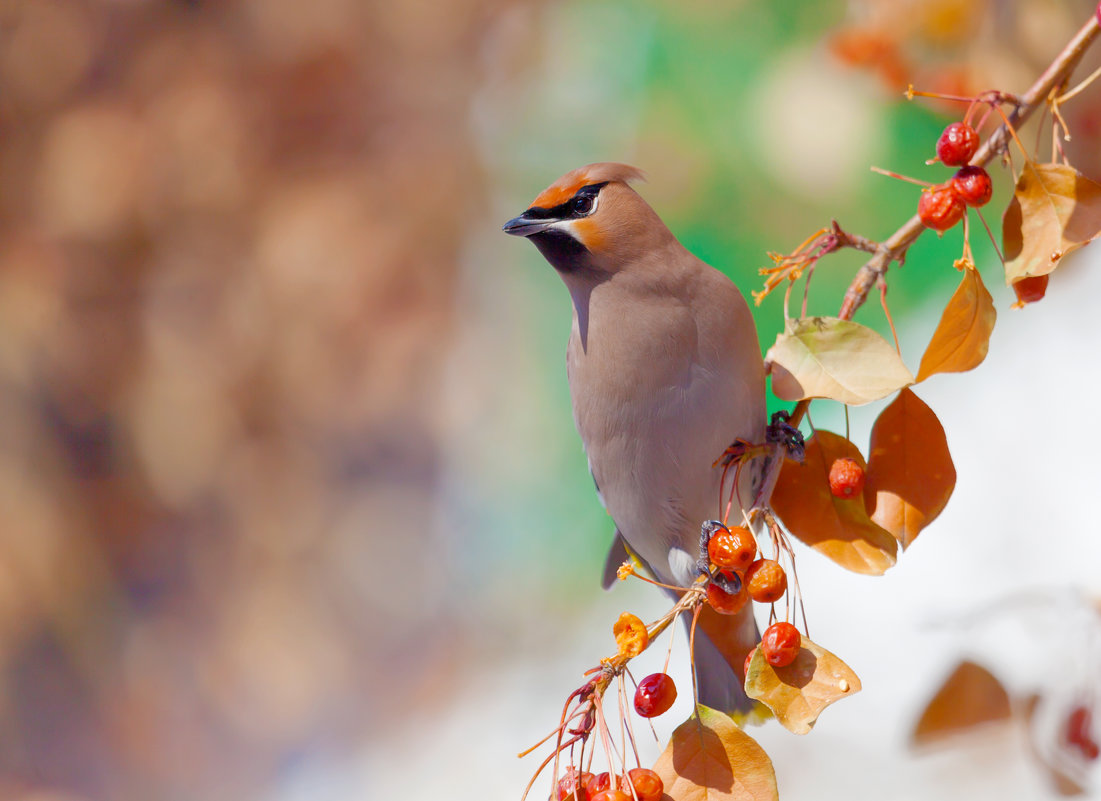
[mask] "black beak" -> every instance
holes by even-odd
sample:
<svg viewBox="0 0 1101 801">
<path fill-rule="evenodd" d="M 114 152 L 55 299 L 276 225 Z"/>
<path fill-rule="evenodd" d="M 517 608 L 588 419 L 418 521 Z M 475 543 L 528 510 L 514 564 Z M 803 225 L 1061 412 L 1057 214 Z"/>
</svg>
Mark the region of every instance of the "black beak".
<svg viewBox="0 0 1101 801">
<path fill-rule="evenodd" d="M 555 221 L 544 218 L 541 219 L 530 216 L 528 211 L 512 219 L 505 223 L 502 230 L 507 233 L 513 235 L 526 237 L 545 230 Z"/>
</svg>

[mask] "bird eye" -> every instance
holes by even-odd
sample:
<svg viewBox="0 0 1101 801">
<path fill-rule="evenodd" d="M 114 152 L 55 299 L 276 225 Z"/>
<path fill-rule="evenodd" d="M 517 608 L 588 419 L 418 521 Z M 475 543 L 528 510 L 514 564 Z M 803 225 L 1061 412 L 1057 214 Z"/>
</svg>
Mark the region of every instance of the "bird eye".
<svg viewBox="0 0 1101 801">
<path fill-rule="evenodd" d="M 578 217 L 587 215 L 592 212 L 594 205 L 594 197 L 591 195 L 581 195 L 573 199 L 572 206 L 572 213 Z"/>
</svg>

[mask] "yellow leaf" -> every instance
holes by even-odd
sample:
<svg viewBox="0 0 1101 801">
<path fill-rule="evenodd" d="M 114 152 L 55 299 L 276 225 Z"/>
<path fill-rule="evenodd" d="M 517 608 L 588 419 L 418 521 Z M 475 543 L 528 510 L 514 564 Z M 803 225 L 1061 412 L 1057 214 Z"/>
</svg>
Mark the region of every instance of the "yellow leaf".
<svg viewBox="0 0 1101 801">
<path fill-rule="evenodd" d="M 778 797 L 775 774 L 771 761 L 759 744 L 737 726 L 731 717 L 699 704 L 696 716 L 684 722 L 675 730 L 668 746 L 653 768 L 664 784 L 666 797 L 682 801 L 775 801 Z"/>
<path fill-rule="evenodd" d="M 913 542 L 923 528 L 933 521 L 945 507 L 954 489 L 956 475 L 943 428 L 934 412 L 909 389 L 903 389 L 892 403 L 883 410 L 873 426 L 864 494 L 865 507 L 873 522 L 890 532 L 906 548 Z"/>
<path fill-rule="evenodd" d="M 785 460 L 771 498 L 772 508 L 795 537 L 847 569 L 864 574 L 879 575 L 895 564 L 898 544 L 894 536 L 869 518 L 863 498 L 842 499 L 831 495 L 828 482 L 829 469 L 835 459 L 846 457 L 853 458 L 864 468 L 865 463 L 858 449 L 847 439 L 831 432 L 819 429 L 806 443 L 805 459 L 802 464 L 789 459 Z"/>
<path fill-rule="evenodd" d="M 748 696 L 763 703 L 771 709 L 780 723 L 795 734 L 806 734 L 810 732 L 820 714 L 827 706 L 840 699 L 856 693 L 862 688 L 859 678 L 841 659 L 804 637 L 801 649 L 794 662 L 785 667 L 773 668 L 759 648 L 754 652 L 747 674 L 745 688 Z"/>
<path fill-rule="evenodd" d="M 958 665 L 929 702 L 916 726 L 912 736 L 912 745 L 923 746 L 984 724 L 1010 719 L 1011 713 L 1009 695 L 997 678 L 984 668 L 970 661 L 963 661 Z"/>
<path fill-rule="evenodd" d="M 913 377 L 891 345 L 873 330 L 854 322 L 830 317 L 811 317 L 788 320 L 785 332 L 779 336 L 765 358 L 770 364 L 773 393 L 782 400 L 794 401 L 815 397 L 828 398 L 852 405 L 861 405 L 884 397 L 913 382 Z"/>
<path fill-rule="evenodd" d="M 1027 161 L 1016 186 L 1014 196 L 1003 216 L 1003 244 L 1007 285 L 1023 278 L 1047 274 L 1056 268 L 1064 256 L 1086 244 L 1101 233 L 1101 185 L 1085 177 L 1069 166 L 1058 164 L 1034 164 Z"/>
<path fill-rule="evenodd" d="M 965 372 L 979 365 L 987 355 L 990 336 L 995 323 L 996 313 L 991 295 L 987 290 L 977 270 L 969 265 L 964 268 L 964 273 L 961 282 L 944 311 L 934 334 L 922 358 L 917 377 L 918 383 L 936 373 Z"/>
</svg>

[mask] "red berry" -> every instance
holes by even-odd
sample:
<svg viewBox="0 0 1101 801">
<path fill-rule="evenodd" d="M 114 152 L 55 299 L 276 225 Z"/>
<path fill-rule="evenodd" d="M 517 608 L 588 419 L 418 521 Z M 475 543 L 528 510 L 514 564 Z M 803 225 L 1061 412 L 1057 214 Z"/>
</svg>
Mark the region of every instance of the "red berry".
<svg viewBox="0 0 1101 801">
<path fill-rule="evenodd" d="M 613 788 L 612 775 L 607 771 L 593 775 L 591 777 L 585 785 L 585 788 L 591 798 L 599 793 Z"/>
<path fill-rule="evenodd" d="M 934 230 L 942 232 L 947 230 L 954 226 L 961 218 L 965 209 L 965 204 L 952 188 L 950 184 L 940 184 L 924 190 L 919 198 L 918 215 L 923 225 Z"/>
<path fill-rule="evenodd" d="M 1046 292 L 1049 277 L 1046 273 L 1045 275 L 1028 277 L 1019 280 L 1013 283 L 1012 287 L 1021 305 L 1037 302 L 1043 298 Z"/>
<path fill-rule="evenodd" d="M 748 673 L 753 657 L 757 650 L 755 646 L 747 655 L 745 660 L 743 672 L 743 676 L 747 678 L 748 677 Z"/>
<path fill-rule="evenodd" d="M 708 543 L 708 555 L 713 564 L 721 568 L 737 570 L 744 570 L 753 560 L 756 553 L 756 542 L 753 534 L 749 529 L 742 527 L 735 527 L 730 529 L 720 529 L 713 534 Z"/>
<path fill-rule="evenodd" d="M 592 796 L 591 801 L 633 801 L 630 795 L 618 789 L 609 789 Z"/>
<path fill-rule="evenodd" d="M 749 595 L 753 600 L 759 603 L 774 603 L 782 597 L 787 587 L 786 573 L 777 561 L 762 558 L 753 562 L 745 572 L 743 579 Z"/>
<path fill-rule="evenodd" d="M 863 468 L 855 459 L 845 457 L 836 459 L 832 464 L 829 473 L 829 481 L 830 491 L 833 496 L 840 498 L 851 498 L 860 494 L 863 489 L 865 478 L 865 473 Z"/>
<path fill-rule="evenodd" d="M 729 593 L 713 580 L 708 584 L 706 592 L 707 600 L 715 610 L 723 614 L 735 614 L 741 610 L 749 600 L 749 595 L 744 582 L 737 574 L 731 574 L 727 571 L 722 571 L 730 583 L 736 581 L 739 588 L 736 593 Z"/>
<path fill-rule="evenodd" d="M 675 684 L 671 677 L 664 673 L 655 673 L 646 677 L 639 682 L 635 695 L 634 704 L 637 713 L 641 716 L 649 718 L 663 714 L 671 707 L 677 696 Z"/>
<path fill-rule="evenodd" d="M 1066 721 L 1064 732 L 1064 737 L 1067 743 L 1074 746 L 1090 761 L 1096 760 L 1099 754 L 1099 747 L 1092 737 L 1091 727 L 1092 711 L 1084 705 L 1078 705 L 1071 712 Z"/>
<path fill-rule="evenodd" d="M 588 784 L 593 778 L 593 774 L 586 772 L 579 772 L 575 767 L 571 766 L 566 769 L 564 774 L 557 783 L 556 794 L 557 801 L 589 801 L 589 795 L 586 788 Z"/>
<path fill-rule="evenodd" d="M 959 198 L 968 206 L 980 207 L 986 204 L 992 197 L 992 181 L 986 170 L 981 166 L 967 165 L 958 170 L 951 180 L 951 186 Z"/>
<path fill-rule="evenodd" d="M 659 775 L 652 770 L 644 768 L 634 768 L 629 770 L 626 777 L 627 781 L 633 788 L 638 801 L 660 801 L 664 793 L 663 783 Z M 630 789 L 624 785 L 625 790 Z"/>
<path fill-rule="evenodd" d="M 955 122 L 946 127 L 938 140 L 936 147 L 937 158 L 944 164 L 948 166 L 961 166 L 967 164 L 977 151 L 979 144 L 979 134 L 969 125 L 962 122 Z"/>
<path fill-rule="evenodd" d="M 767 628 L 762 637 L 761 648 L 769 664 L 775 667 L 783 667 L 792 663 L 800 651 L 801 645 L 801 635 L 794 625 L 786 622 L 777 622 Z"/>
</svg>

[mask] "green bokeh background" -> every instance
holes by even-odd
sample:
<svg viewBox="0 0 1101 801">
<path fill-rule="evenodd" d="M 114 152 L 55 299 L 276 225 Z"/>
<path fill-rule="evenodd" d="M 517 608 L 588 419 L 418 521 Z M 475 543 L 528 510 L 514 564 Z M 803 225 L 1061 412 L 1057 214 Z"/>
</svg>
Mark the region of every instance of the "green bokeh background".
<svg viewBox="0 0 1101 801">
<path fill-rule="evenodd" d="M 949 117 L 919 100 L 913 103 L 883 88 L 873 77 L 839 65 L 824 43 L 824 35 L 843 20 L 842 3 L 719 4 L 561 3 L 541 11 L 541 39 L 527 83 L 503 90 L 487 136 L 505 197 L 500 219 L 519 212 L 543 187 L 567 169 L 595 160 L 624 160 L 642 167 L 651 179 L 638 187 L 688 249 L 731 276 L 746 295 L 763 284 L 755 270 L 770 265 L 769 251 L 788 252 L 814 231 L 837 219 L 846 230 L 876 239 L 884 238 L 915 212 L 920 187 L 871 172 L 868 143 L 878 166 L 931 182 L 946 180 L 952 173 L 941 165 L 924 165 Z M 493 258 L 507 263 L 478 266 L 476 282 L 502 282 L 528 307 L 521 332 L 531 338 L 526 356 L 540 371 L 532 395 L 517 400 L 541 418 L 545 440 L 555 443 L 556 452 L 532 454 L 506 480 L 536 482 L 497 493 L 492 485 L 482 488 L 479 523 L 469 533 L 478 543 L 470 579 L 486 589 L 480 563 L 489 553 L 505 572 L 519 559 L 534 558 L 547 571 L 523 577 L 526 585 L 567 586 L 581 608 L 590 598 L 613 526 L 596 501 L 571 420 L 562 359 L 570 312 L 565 289 L 532 247 L 510 242 L 493 246 Z M 761 88 L 782 62 L 799 59 L 828 73 L 842 99 L 861 108 L 868 125 L 832 156 L 854 167 L 834 188 L 779 180 L 768 158 L 768 132 L 784 122 L 768 118 L 772 111 L 798 116 L 799 97 L 774 96 L 764 106 Z M 959 279 L 951 263 L 961 255 L 962 239 L 959 228 L 942 237 L 924 235 L 910 252 L 905 268 L 890 270 L 889 306 L 899 328 L 918 324 L 931 332 L 936 319 L 917 322 L 912 317 L 936 299 L 944 303 Z M 807 313 L 833 316 L 864 254 L 843 252 L 822 260 L 814 274 Z M 783 326 L 782 286 L 754 310 L 763 352 Z M 1006 299 L 990 242 L 973 214 L 973 251 L 1000 303 Z M 891 337 L 874 291 L 857 320 Z M 841 111 L 799 117 L 808 135 L 837 124 Z M 844 425 L 834 404 L 819 403 L 817 424 Z M 1009 191 L 1002 175 L 992 208 L 997 208 Z M 803 283 L 792 296 L 792 313 L 798 314 Z M 678 163 L 690 166 L 690 177 L 676 174 Z M 904 352 L 915 369 L 921 352 Z M 770 395 L 770 411 L 786 407 Z"/>
<path fill-rule="evenodd" d="M 843 66 L 829 49 L 830 35 L 866 23 L 894 35 L 916 71 L 960 63 L 982 85 L 1021 91 L 1095 8 L 1092 0 L 594 1 L 493 0 L 21 0 L 0 4 L 0 633 L 0 798 L 22 801 L 232 800 L 319 801 L 408 797 L 518 798 L 534 764 L 513 756 L 548 731 L 580 674 L 611 647 L 610 625 L 625 608 L 651 620 L 666 610 L 666 597 L 639 581 L 602 593 L 598 580 L 614 526 L 599 505 L 572 420 L 563 359 L 571 313 L 564 285 L 531 245 L 499 229 L 565 171 L 596 160 L 626 161 L 648 172 L 638 189 L 690 250 L 728 274 L 748 297 L 772 251 L 786 252 L 829 223 L 881 240 L 915 212 L 919 188 L 869 171 L 871 164 L 937 183 L 951 172 L 925 162 L 953 108 L 905 99 L 873 72 Z M 933 598 L 951 612 L 974 599 L 975 564 L 1003 595 L 1030 577 L 1091 569 L 1090 559 L 1039 564 L 1028 536 L 989 546 L 982 530 L 925 537 L 882 582 L 845 574 L 805 548 L 799 553 L 816 628 L 866 679 L 865 691 L 803 739 L 766 726 L 759 735 L 785 777 L 827 776 L 835 794 L 860 798 L 865 776 L 836 769 L 837 753 L 883 756 L 883 733 L 903 730 L 895 705 L 914 704 L 948 657 L 914 645 L 914 618 Z M 922 384 L 955 440 L 980 439 L 956 454 L 961 489 L 938 523 L 945 532 L 991 467 L 986 449 L 1024 431 L 1036 454 L 1055 444 L 1090 453 L 1090 434 L 1026 409 L 1007 424 L 971 400 L 987 388 L 984 369 Z M 913 369 L 955 284 L 962 236 L 924 236 L 887 278 L 904 361 Z M 1070 105 L 1075 165 L 1100 174 L 1101 95 L 1096 86 Z M 1089 313 L 1061 312 L 1054 279 L 1049 297 L 1018 319 L 1063 334 L 1060 356 L 1091 342 Z M 840 252 L 817 265 L 807 311 L 831 316 L 863 256 Z M 1048 532 L 1044 495 L 1025 522 L 1000 498 L 977 518 L 1055 542 L 1072 524 Z M 973 226 L 971 246 L 1001 315 L 1012 301 L 982 227 Z M 783 326 L 782 292 L 754 308 L 763 352 Z M 1036 382 L 1011 360 L 998 409 Z M 1078 367 L 1047 383 L 1076 398 L 1097 397 L 1096 388 L 1062 389 L 1093 374 Z M 684 633 L 677 629 L 671 662 L 688 702 Z M 815 425 L 844 430 L 838 404 L 815 403 Z M 874 294 L 856 319 L 890 336 Z M 852 411 L 858 445 L 882 403 Z M 1008 171 L 993 167 L 996 210 L 1010 195 Z M 643 654 L 640 672 L 663 666 L 663 647 Z M 1068 539 L 1051 551 L 1089 555 L 1088 546 Z M 676 722 L 658 721 L 659 740 Z"/>
</svg>

